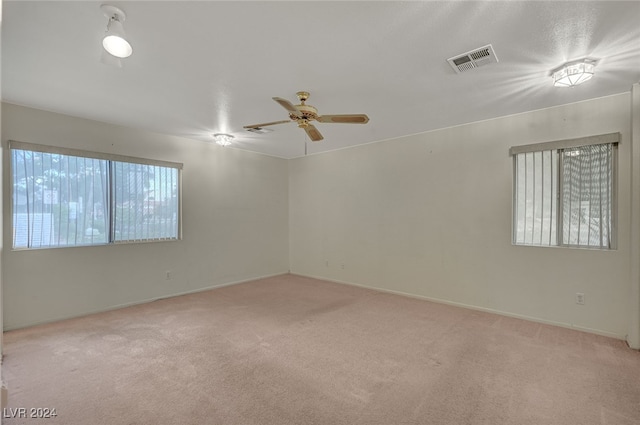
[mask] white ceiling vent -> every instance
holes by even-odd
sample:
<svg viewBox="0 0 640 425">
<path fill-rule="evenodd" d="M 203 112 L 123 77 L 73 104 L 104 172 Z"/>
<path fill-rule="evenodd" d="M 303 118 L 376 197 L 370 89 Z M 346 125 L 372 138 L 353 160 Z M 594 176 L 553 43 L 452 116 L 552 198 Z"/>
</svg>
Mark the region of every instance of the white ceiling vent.
<svg viewBox="0 0 640 425">
<path fill-rule="evenodd" d="M 491 44 L 479 48 L 471 51 L 448 59 L 448 61 L 454 70 L 458 73 L 464 72 L 472 69 L 492 63 L 497 63 L 498 60 Z"/>
</svg>

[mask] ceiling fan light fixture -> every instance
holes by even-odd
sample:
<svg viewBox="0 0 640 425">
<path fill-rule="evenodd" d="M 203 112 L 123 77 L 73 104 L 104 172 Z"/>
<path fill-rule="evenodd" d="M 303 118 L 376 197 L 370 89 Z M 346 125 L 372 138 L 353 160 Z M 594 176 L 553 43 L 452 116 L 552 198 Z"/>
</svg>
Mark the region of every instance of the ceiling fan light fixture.
<svg viewBox="0 0 640 425">
<path fill-rule="evenodd" d="M 126 19 L 126 14 L 119 8 L 110 5 L 102 4 L 101 9 L 105 15 L 109 20 L 107 24 L 106 32 L 102 42 L 102 44 L 105 50 L 112 55 L 119 58 L 125 58 L 130 56 L 133 51 L 131 44 L 126 39 L 124 29 L 122 22 Z"/>
<path fill-rule="evenodd" d="M 234 138 L 234 136 L 229 134 L 221 133 L 212 134 L 214 139 L 217 144 L 224 147 L 229 146 Z"/>
<path fill-rule="evenodd" d="M 581 84 L 591 79 L 594 74 L 594 69 L 597 63 L 597 60 L 589 58 L 585 58 L 579 60 L 568 62 L 550 72 L 553 78 L 555 87 L 573 87 Z"/>
</svg>

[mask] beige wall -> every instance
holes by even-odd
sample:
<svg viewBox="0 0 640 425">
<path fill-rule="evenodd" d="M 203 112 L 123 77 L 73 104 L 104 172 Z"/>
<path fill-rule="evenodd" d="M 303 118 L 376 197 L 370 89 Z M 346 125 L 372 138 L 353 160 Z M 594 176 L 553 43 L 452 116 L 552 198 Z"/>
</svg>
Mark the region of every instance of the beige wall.
<svg viewBox="0 0 640 425">
<path fill-rule="evenodd" d="M 631 112 L 632 128 L 631 156 L 632 166 L 631 200 L 632 204 L 631 209 L 631 285 L 630 289 L 631 311 L 629 329 L 629 333 L 627 340 L 629 346 L 635 349 L 640 349 L 640 83 L 635 83 L 632 88 Z"/>
<path fill-rule="evenodd" d="M 293 160 L 289 162 L 290 194 L 290 269 L 295 273 L 398 292 L 577 328 L 621 338 L 627 334 L 631 310 L 629 297 L 630 289 L 630 97 L 628 93 L 579 103 L 450 128 Z M 588 136 L 619 131 L 622 136 L 619 151 L 618 249 L 614 251 L 513 246 L 511 242 L 512 214 L 512 160 L 507 153 L 510 146 Z M 575 292 L 585 293 L 586 305 L 575 305 Z"/>
<path fill-rule="evenodd" d="M 143 301 L 288 271 L 288 173 L 286 160 L 196 141 L 141 131 L 3 103 L 2 116 L 2 142 L 5 149 L 7 139 L 184 163 L 183 178 L 183 241 L 21 251 L 11 251 L 10 195 L 7 175 L 9 156 L 5 150 L 4 160 L 5 179 L 3 205 L 6 248 L 3 256 L 5 329 L 12 329 Z M 165 280 L 165 271 L 172 271 L 172 280 Z"/>
</svg>

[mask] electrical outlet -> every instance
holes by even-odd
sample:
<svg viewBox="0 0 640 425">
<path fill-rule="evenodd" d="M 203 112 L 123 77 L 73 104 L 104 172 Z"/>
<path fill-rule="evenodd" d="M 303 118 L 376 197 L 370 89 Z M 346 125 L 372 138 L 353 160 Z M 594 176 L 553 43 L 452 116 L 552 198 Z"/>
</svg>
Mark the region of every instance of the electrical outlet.
<svg viewBox="0 0 640 425">
<path fill-rule="evenodd" d="M 580 292 L 576 293 L 575 300 L 576 304 L 583 305 L 585 304 L 585 297 L 584 293 L 578 293 Z"/>
<path fill-rule="evenodd" d="M 327 259 L 325 262 L 325 267 L 329 267 L 329 262 Z"/>
<path fill-rule="evenodd" d="M 173 276 L 173 275 L 172 271 L 166 271 L 165 274 L 165 280 L 171 280 Z"/>
</svg>

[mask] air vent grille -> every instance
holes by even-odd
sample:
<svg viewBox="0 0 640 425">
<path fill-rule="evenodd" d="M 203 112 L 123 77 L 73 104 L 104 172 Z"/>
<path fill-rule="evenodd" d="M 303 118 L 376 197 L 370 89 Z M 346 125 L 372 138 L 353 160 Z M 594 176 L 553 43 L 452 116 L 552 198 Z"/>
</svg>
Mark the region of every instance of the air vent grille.
<svg viewBox="0 0 640 425">
<path fill-rule="evenodd" d="M 493 63 L 497 63 L 498 60 L 491 44 L 481 47 L 466 53 L 449 58 L 448 61 L 454 70 L 459 73 L 471 70 L 478 67 Z"/>
<path fill-rule="evenodd" d="M 469 55 L 474 61 L 476 61 L 484 59 L 489 56 L 490 56 L 489 48 L 485 48 L 474 52 Z"/>
</svg>

